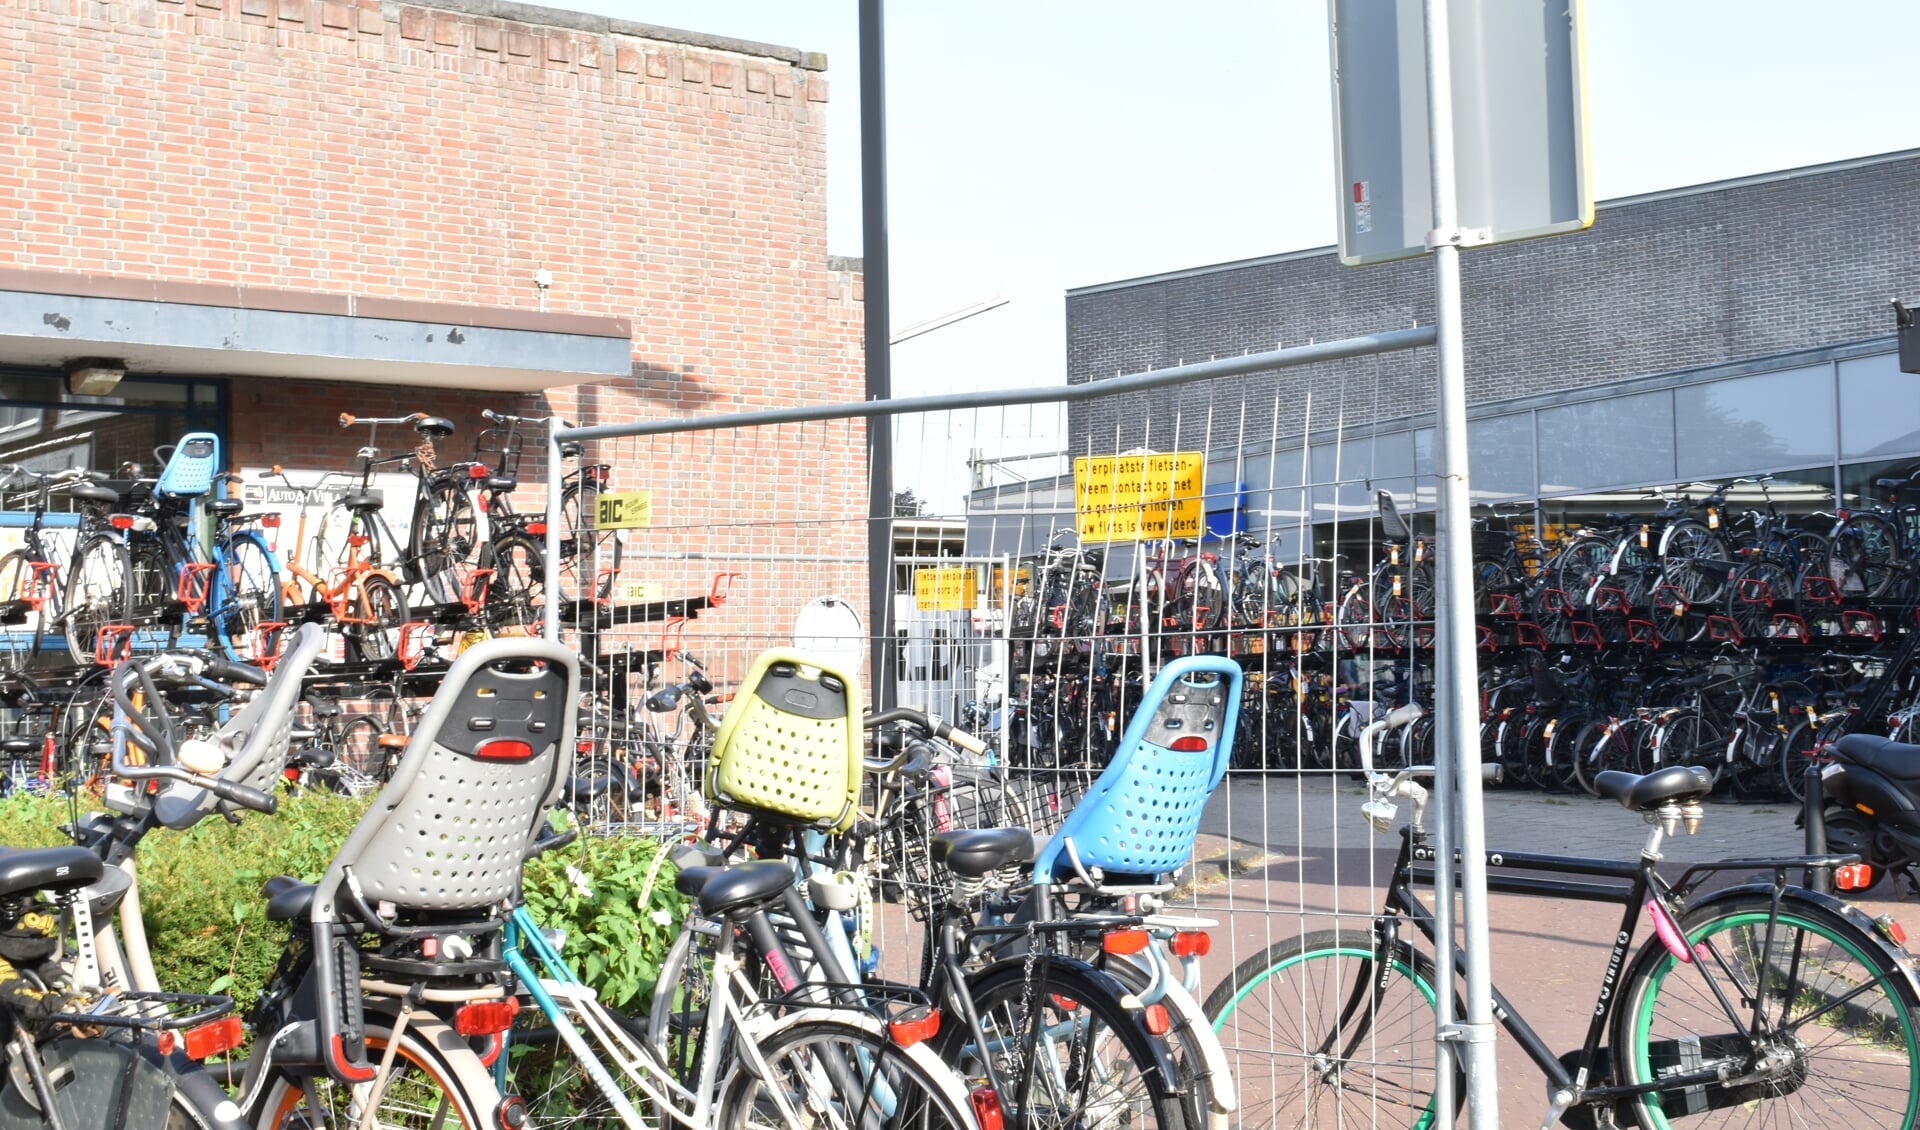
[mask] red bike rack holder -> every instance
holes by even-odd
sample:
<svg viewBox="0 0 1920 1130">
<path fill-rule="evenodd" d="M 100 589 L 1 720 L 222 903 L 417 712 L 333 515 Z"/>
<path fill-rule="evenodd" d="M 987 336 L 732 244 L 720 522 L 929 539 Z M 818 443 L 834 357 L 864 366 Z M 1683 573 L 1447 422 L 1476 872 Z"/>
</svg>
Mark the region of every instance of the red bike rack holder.
<svg viewBox="0 0 1920 1130">
<path fill-rule="evenodd" d="M 1809 573 L 1802 579 L 1801 592 L 1801 599 L 1809 603 L 1839 605 L 1842 601 L 1842 594 L 1836 581 L 1830 576 Z"/>
<path fill-rule="evenodd" d="M 1516 645 L 1523 647 L 1529 647 L 1544 651 L 1548 646 L 1546 633 L 1539 624 L 1529 621 L 1523 621 L 1515 625 Z"/>
<path fill-rule="evenodd" d="M 1565 590 L 1554 588 L 1543 590 L 1541 597 L 1542 608 L 1547 611 L 1571 615 L 1575 609 Z"/>
<path fill-rule="evenodd" d="M 1743 636 L 1736 621 L 1726 615 L 1714 614 L 1708 616 L 1707 629 L 1709 639 L 1715 642 L 1729 642 L 1739 646 L 1743 641 Z"/>
<path fill-rule="evenodd" d="M 1477 647 L 1491 652 L 1497 650 L 1497 641 L 1492 629 L 1484 625 L 1477 625 Z"/>
<path fill-rule="evenodd" d="M 1595 610 L 1625 615 L 1631 612 L 1631 603 L 1624 590 L 1616 587 L 1600 586 L 1593 593 L 1593 605 Z"/>
<path fill-rule="evenodd" d="M 1874 612 L 1855 609 L 1848 609 L 1841 612 L 1842 633 L 1849 637 L 1866 639 L 1877 642 L 1882 638 L 1883 633 L 1880 619 Z"/>
<path fill-rule="evenodd" d="M 400 625 L 397 644 L 397 658 L 405 671 L 413 671 L 424 657 L 426 651 L 434 639 L 433 625 L 426 621 L 410 621 Z"/>
<path fill-rule="evenodd" d="M 670 616 L 661 625 L 659 650 L 663 660 L 680 658 L 684 653 L 684 642 L 685 628 L 689 618 L 685 616 Z"/>
<path fill-rule="evenodd" d="M 1597 624 L 1591 621 L 1581 620 L 1571 620 L 1568 625 L 1570 640 L 1574 646 L 1585 646 L 1600 651 L 1604 645 L 1604 636 Z"/>
<path fill-rule="evenodd" d="M 475 615 L 485 606 L 489 598 L 491 582 L 495 574 L 494 569 L 476 569 L 462 579 L 459 597 L 467 615 Z"/>
<path fill-rule="evenodd" d="M 590 598 L 596 605 L 610 605 L 614 602 L 613 587 L 618 571 L 613 568 L 605 568 L 596 572 Z"/>
<path fill-rule="evenodd" d="M 746 575 L 741 572 L 724 572 L 715 574 L 708 595 L 708 605 L 716 607 L 725 604 L 730 595 L 731 584 L 734 579 Z"/>
<path fill-rule="evenodd" d="M 176 584 L 175 599 L 184 606 L 189 614 L 197 615 L 207 602 L 213 573 L 219 566 L 215 563 L 188 563 L 183 566 Z"/>
<path fill-rule="evenodd" d="M 48 592 L 57 589 L 60 564 L 49 562 L 27 562 L 32 571 L 21 599 L 31 610 L 38 612 L 42 610 Z"/>
<path fill-rule="evenodd" d="M 253 629 L 255 641 L 254 646 L 256 653 L 252 661 L 266 671 L 270 673 L 284 654 L 290 623 L 283 621 L 266 621 L 258 624 Z"/>
<path fill-rule="evenodd" d="M 1630 618 L 1627 622 L 1627 634 L 1629 643 L 1649 646 L 1656 650 L 1660 647 L 1662 639 L 1652 622 L 1644 619 Z"/>
<path fill-rule="evenodd" d="M 1764 577 L 1747 577 L 1741 579 L 1736 586 L 1735 598 L 1742 603 L 1770 608 L 1775 601 L 1770 584 Z"/>
<path fill-rule="evenodd" d="M 1489 615 L 1497 617 L 1507 617 L 1518 619 L 1523 613 L 1516 594 L 1506 592 L 1494 592 L 1489 594 Z"/>
<path fill-rule="evenodd" d="M 1775 613 L 1770 628 L 1770 635 L 1774 640 L 1805 642 L 1812 637 L 1805 619 L 1795 614 L 1787 613 Z"/>
<path fill-rule="evenodd" d="M 1656 609 L 1671 615 L 1682 615 L 1688 610 L 1689 604 L 1685 591 L 1676 586 L 1663 584 L 1656 586 L 1653 597 L 1653 604 Z"/>
<path fill-rule="evenodd" d="M 131 624 L 109 624 L 101 626 L 97 631 L 94 652 L 94 664 L 104 667 L 112 667 L 130 656 L 132 648 L 132 639 L 137 627 Z"/>
</svg>

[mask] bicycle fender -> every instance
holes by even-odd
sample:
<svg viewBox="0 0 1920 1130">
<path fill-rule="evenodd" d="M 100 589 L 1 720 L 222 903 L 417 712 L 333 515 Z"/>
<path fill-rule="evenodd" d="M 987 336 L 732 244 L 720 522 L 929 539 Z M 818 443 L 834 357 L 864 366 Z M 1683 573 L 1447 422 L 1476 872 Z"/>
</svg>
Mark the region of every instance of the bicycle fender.
<svg viewBox="0 0 1920 1130">
<path fill-rule="evenodd" d="M 1920 1001 L 1920 965 L 1915 956 L 1883 935 L 1874 919 L 1855 905 L 1834 896 L 1803 888 L 1791 888 L 1781 896 L 1783 906 L 1797 902 L 1813 906 L 1841 918 L 1861 932 L 1886 960 L 1902 973 L 1912 1001 Z M 1745 897 L 1771 898 L 1771 883 L 1757 882 L 1725 888 L 1688 905 L 1688 912 Z M 1655 938 L 1649 945 L 1659 945 Z"/>
<path fill-rule="evenodd" d="M 1078 981 L 1083 995 L 1090 999 L 1094 993 L 1103 993 L 1118 1001 L 1127 997 L 1130 991 L 1118 979 L 1082 960 L 1064 955 L 1051 955 L 1049 977 L 1066 982 Z M 1165 1041 L 1148 1031 L 1141 1009 L 1130 1009 L 1125 1013 L 1153 1049 L 1153 1062 L 1142 1069 L 1157 1072 L 1169 1093 L 1181 1093 L 1180 1082 Z M 1026 981 L 1025 956 L 1014 956 L 994 962 L 969 975 L 966 983 L 971 992 L 978 993 L 1008 981 L 1020 984 Z M 1076 990 L 1070 988 L 1055 995 L 1068 996 Z"/>
<path fill-rule="evenodd" d="M 1166 987 L 1165 998 L 1170 1008 L 1189 1020 L 1186 1030 L 1192 1047 L 1201 1057 L 1204 1077 L 1208 1080 L 1211 1096 L 1211 1107 L 1215 1114 L 1232 1114 L 1238 1107 L 1237 1091 L 1231 1067 L 1217 1032 L 1207 1018 L 1201 1006 L 1183 984 L 1169 978 Z"/>
</svg>

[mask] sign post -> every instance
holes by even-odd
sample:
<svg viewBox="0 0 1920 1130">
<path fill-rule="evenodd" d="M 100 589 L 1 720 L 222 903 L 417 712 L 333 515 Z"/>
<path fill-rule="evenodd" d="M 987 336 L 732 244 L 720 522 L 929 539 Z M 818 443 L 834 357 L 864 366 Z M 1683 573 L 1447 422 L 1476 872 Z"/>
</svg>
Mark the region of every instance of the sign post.
<svg viewBox="0 0 1920 1130">
<path fill-rule="evenodd" d="M 1433 254 L 1438 362 L 1437 449 L 1436 798 L 1436 858 L 1459 858 L 1467 1016 L 1454 1018 L 1450 993 L 1436 995 L 1436 1111 L 1454 1111 L 1453 1066 L 1456 1044 L 1465 1069 L 1469 1123 L 1476 1130 L 1498 1130 L 1484 828 L 1477 737 L 1477 667 L 1471 582 L 1471 527 L 1459 254 L 1462 248 L 1579 230 L 1591 225 L 1594 213 L 1585 157 L 1581 0 L 1329 0 L 1343 264 L 1359 265 Z M 1452 983 L 1454 912 L 1453 868 L 1436 869 L 1436 934 L 1445 983 Z M 1555 1095 L 1554 1121 L 1569 1096 Z"/>
</svg>

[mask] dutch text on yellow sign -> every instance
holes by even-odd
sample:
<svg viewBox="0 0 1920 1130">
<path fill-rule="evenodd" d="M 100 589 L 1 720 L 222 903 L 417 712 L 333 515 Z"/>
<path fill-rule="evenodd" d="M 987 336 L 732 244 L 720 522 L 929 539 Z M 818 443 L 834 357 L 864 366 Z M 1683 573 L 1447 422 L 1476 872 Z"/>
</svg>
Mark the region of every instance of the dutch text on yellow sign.
<svg viewBox="0 0 1920 1130">
<path fill-rule="evenodd" d="M 1075 458 L 1074 477 L 1078 533 L 1082 540 L 1115 541 L 1199 538 L 1204 521 L 1204 455 L 1201 451 L 1176 453 Z"/>
<path fill-rule="evenodd" d="M 652 497 L 650 489 L 616 493 L 602 493 L 596 496 L 595 528 L 601 530 L 649 528 L 651 524 Z"/>
<path fill-rule="evenodd" d="M 659 583 L 642 581 L 625 581 L 620 586 L 621 599 L 630 602 L 651 602 L 660 600 L 664 597 Z"/>
<path fill-rule="evenodd" d="M 975 571 L 970 567 L 934 567 L 914 570 L 913 579 L 916 609 L 922 611 L 970 610 L 976 607 L 977 597 Z"/>
</svg>

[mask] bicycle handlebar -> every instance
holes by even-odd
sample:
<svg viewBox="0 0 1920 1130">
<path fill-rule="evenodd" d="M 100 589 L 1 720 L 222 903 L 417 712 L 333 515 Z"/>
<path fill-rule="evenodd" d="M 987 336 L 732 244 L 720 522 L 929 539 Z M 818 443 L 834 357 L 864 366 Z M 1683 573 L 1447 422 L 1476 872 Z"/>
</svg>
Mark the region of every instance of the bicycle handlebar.
<svg viewBox="0 0 1920 1130">
<path fill-rule="evenodd" d="M 915 726 L 932 736 L 975 754 L 983 754 L 988 750 L 985 742 L 939 718 L 911 708 L 900 707 L 869 715 L 863 719 L 863 728 L 872 728 L 894 722 L 906 722 Z"/>
<path fill-rule="evenodd" d="M 391 424 L 410 424 L 427 418 L 427 414 L 423 412 L 417 412 L 403 417 L 391 418 L 381 418 L 357 417 L 352 414 L 343 412 L 339 416 L 339 423 L 342 428 L 350 427 L 356 424 L 374 425 Z"/>
<path fill-rule="evenodd" d="M 559 418 L 555 416 L 540 417 L 522 416 L 496 412 L 490 409 L 485 409 L 481 414 L 483 419 L 492 423 L 511 423 L 534 424 L 551 423 Z"/>
</svg>

